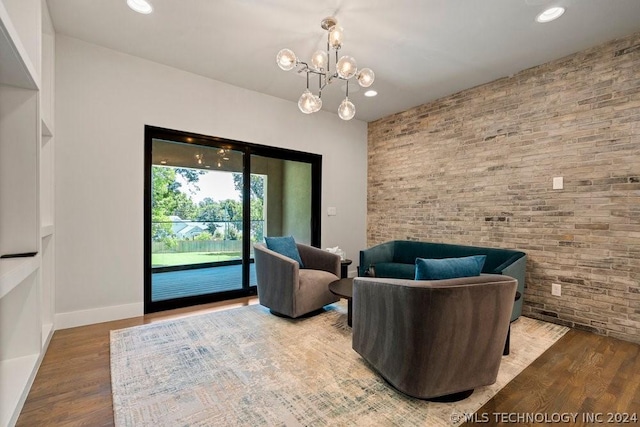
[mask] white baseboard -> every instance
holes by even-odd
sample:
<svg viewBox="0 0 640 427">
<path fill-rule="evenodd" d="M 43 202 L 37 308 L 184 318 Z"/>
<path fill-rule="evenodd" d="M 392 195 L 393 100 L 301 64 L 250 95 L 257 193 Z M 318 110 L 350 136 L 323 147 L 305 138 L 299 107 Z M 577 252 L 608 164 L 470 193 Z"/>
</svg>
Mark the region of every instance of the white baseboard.
<svg viewBox="0 0 640 427">
<path fill-rule="evenodd" d="M 64 329 L 98 323 L 140 316 L 144 314 L 144 306 L 142 302 L 140 303 L 135 303 L 84 310 L 55 314 L 55 326 L 56 330 Z"/>
</svg>

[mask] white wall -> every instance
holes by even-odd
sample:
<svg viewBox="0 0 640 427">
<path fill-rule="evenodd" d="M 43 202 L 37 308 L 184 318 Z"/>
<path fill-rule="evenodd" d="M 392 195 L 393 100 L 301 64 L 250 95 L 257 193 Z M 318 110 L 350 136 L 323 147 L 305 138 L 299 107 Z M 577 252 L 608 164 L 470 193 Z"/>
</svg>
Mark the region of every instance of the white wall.
<svg viewBox="0 0 640 427">
<path fill-rule="evenodd" d="M 367 123 L 355 120 L 346 123 L 333 114 L 322 112 L 307 116 L 300 113 L 295 103 L 246 90 L 61 35 L 56 35 L 56 116 L 56 211 L 56 325 L 61 328 L 139 315 L 143 312 L 143 182 L 144 125 L 151 125 L 315 153 L 323 155 L 322 247 L 341 245 L 353 260 L 356 267 L 358 251 L 366 246 Z M 338 216 L 327 218 L 326 211 L 329 206 L 337 206 Z"/>
</svg>

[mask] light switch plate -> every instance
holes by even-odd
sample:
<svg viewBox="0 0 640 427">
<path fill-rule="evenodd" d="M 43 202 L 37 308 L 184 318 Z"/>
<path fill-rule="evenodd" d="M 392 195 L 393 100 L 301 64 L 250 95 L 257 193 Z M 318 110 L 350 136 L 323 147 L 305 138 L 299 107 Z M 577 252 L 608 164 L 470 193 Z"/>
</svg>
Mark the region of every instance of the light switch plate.
<svg viewBox="0 0 640 427">
<path fill-rule="evenodd" d="M 553 180 L 553 188 L 554 190 L 563 189 L 563 177 L 554 177 Z"/>
<path fill-rule="evenodd" d="M 337 215 L 337 208 L 335 207 L 328 207 L 327 211 L 327 215 L 329 216 L 333 216 Z"/>
</svg>

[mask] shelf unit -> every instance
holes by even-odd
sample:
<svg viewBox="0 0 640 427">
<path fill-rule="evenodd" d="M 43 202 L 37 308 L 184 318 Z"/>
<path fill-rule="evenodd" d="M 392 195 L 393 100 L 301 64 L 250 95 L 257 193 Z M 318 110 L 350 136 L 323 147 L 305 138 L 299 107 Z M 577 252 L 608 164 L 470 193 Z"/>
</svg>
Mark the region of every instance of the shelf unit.
<svg viewBox="0 0 640 427">
<path fill-rule="evenodd" d="M 54 331 L 55 272 L 54 169 L 54 91 L 55 35 L 45 0 L 0 0 L 0 255 L 36 252 L 36 256 L 0 259 L 0 426 L 14 426 Z"/>
<path fill-rule="evenodd" d="M 55 60 L 55 31 L 49 15 L 45 0 L 41 0 L 42 11 L 41 66 L 41 81 L 40 102 L 41 122 L 40 175 L 39 191 L 40 199 L 40 252 L 42 258 L 40 272 L 40 303 L 41 325 L 41 340 L 42 352 L 46 351 L 54 330 L 55 302 L 55 255 L 54 180 L 55 176 L 54 151 L 55 144 L 54 131 L 54 92 Z"/>
</svg>

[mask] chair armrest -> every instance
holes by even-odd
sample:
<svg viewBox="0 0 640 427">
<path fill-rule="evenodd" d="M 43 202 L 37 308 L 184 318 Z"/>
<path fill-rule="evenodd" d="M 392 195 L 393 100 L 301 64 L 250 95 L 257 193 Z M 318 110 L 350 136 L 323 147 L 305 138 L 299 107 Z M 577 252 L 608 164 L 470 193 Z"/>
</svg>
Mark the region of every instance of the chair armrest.
<svg viewBox="0 0 640 427">
<path fill-rule="evenodd" d="M 331 253 L 315 247 L 298 243 L 297 246 L 305 268 L 326 271 L 335 275 L 340 279 L 341 273 L 341 260 L 339 255 Z"/>
<path fill-rule="evenodd" d="M 394 254 L 395 241 L 392 241 L 383 243 L 364 250 L 360 250 L 360 254 L 359 275 L 362 277 L 372 264 L 384 262 L 392 262 Z"/>
</svg>

